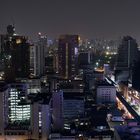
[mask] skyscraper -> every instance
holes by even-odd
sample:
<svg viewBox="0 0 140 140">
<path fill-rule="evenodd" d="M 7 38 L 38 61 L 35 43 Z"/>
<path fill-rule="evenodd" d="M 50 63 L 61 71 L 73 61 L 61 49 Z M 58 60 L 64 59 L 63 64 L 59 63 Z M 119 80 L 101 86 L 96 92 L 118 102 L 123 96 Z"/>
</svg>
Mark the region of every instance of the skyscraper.
<svg viewBox="0 0 140 140">
<path fill-rule="evenodd" d="M 64 120 L 63 116 L 64 118 L 63 113 L 63 91 L 56 91 L 52 93 L 54 94 L 52 96 L 53 104 L 53 109 L 52 116 L 54 124 L 53 125 L 54 129 L 58 130 L 62 129 L 64 124 L 63 125 L 64 121 Z"/>
<path fill-rule="evenodd" d="M 36 54 L 35 51 L 36 50 L 34 45 L 32 45 L 34 44 L 30 45 L 30 76 L 31 78 L 36 76 L 35 73 L 36 60 L 35 55 Z"/>
<path fill-rule="evenodd" d="M 81 68 L 90 64 L 91 62 L 91 54 L 88 50 L 88 52 L 80 52 L 78 58 L 78 63 L 80 68 Z"/>
<path fill-rule="evenodd" d="M 31 123 L 32 137 L 33 139 L 37 139 L 38 138 L 42 140 L 46 140 L 49 137 L 51 121 L 50 106 L 50 97 L 48 100 L 40 101 L 33 102 L 31 105 Z"/>
<path fill-rule="evenodd" d="M 76 65 L 77 59 L 76 61 L 78 50 L 79 40 L 79 36 L 77 35 L 61 35 L 59 39 L 58 54 L 58 60 L 59 72 L 60 76 L 66 79 L 70 79 L 74 78 L 74 76 L 76 73 Z"/>
<path fill-rule="evenodd" d="M 39 34 L 39 38 L 38 42 L 36 42 L 34 47 L 35 51 L 34 50 L 35 54 L 35 75 L 37 76 L 41 76 L 45 74 L 45 59 L 47 47 L 47 37 L 40 34 L 42 33 L 39 33 Z"/>
<path fill-rule="evenodd" d="M 126 37 L 122 37 L 124 38 L 122 39 L 118 49 L 117 62 L 116 68 L 117 67 L 121 67 L 125 68 L 123 67 L 130 68 L 133 64 L 134 62 L 138 60 L 139 56 L 138 45 L 136 41 L 136 40 L 129 36 L 124 36 Z"/>
<path fill-rule="evenodd" d="M 136 40 L 129 36 L 125 36 L 121 41 L 121 42 L 118 48 L 118 52 L 116 64 L 115 71 L 115 75 L 117 76 L 115 76 L 117 81 L 127 81 L 132 79 L 132 68 L 136 61 L 137 62 L 139 60 L 140 56 L 140 52 L 138 50 L 138 46 Z"/>
<path fill-rule="evenodd" d="M 5 77 L 6 81 L 10 82 L 15 80 L 17 78 L 27 78 L 29 76 L 30 62 L 30 57 L 29 48 L 30 44 L 27 42 L 27 38 L 24 36 L 20 36 L 16 34 L 15 33 L 15 28 L 11 25 L 10 24 L 7 28 L 7 33 L 6 35 L 2 35 L 0 36 L 1 40 L 1 54 L 3 58 L 4 62 L 4 67 Z"/>
<path fill-rule="evenodd" d="M 8 99 L 9 103 L 8 101 L 9 111 L 9 123 L 13 123 L 17 121 L 19 122 L 20 123 L 18 124 L 27 122 L 29 126 L 30 114 L 30 105 L 31 104 L 27 103 L 27 92 L 28 84 L 24 83 L 11 83 L 13 84 L 9 84 L 9 93 L 8 93 L 9 95 Z"/>
</svg>

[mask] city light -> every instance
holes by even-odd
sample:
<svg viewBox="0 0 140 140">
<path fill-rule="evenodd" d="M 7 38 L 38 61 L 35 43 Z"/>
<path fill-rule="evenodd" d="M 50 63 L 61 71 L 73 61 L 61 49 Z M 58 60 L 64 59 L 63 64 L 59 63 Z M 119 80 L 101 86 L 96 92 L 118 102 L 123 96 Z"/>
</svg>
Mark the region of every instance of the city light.
<svg viewBox="0 0 140 140">
<path fill-rule="evenodd" d="M 21 43 L 21 39 L 16 39 L 16 43 L 19 44 Z"/>
<path fill-rule="evenodd" d="M 125 7 L 121 1 L 116 2 L 108 1 L 81 1 L 79 2 L 72 0 L 68 2 L 63 1 L 55 3 L 51 1 L 47 2 L 33 1 L 15 3 L 14 1 L 1 1 L 0 8 L 1 13 L 0 53 L 0 112 L 1 116 L 0 123 L 0 140 L 48 140 L 69 140 L 106 139 L 111 140 L 115 138 L 116 140 L 121 139 L 140 139 L 140 56 L 139 46 L 140 40 L 136 40 L 133 36 L 139 39 L 138 33 L 139 25 L 133 23 L 139 23 L 140 2 L 125 2 Z M 14 19 L 11 19 L 11 15 L 14 15 Z M 126 33 L 129 35 L 121 36 Z M 6 26 L 7 22 L 11 23 Z"/>
</svg>

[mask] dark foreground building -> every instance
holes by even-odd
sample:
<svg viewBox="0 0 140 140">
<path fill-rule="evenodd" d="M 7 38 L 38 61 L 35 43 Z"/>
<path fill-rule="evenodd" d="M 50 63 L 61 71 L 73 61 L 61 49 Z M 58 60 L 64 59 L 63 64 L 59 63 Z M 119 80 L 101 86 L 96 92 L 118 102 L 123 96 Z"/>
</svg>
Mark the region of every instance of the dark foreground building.
<svg viewBox="0 0 140 140">
<path fill-rule="evenodd" d="M 8 82 L 14 81 L 17 78 L 27 78 L 29 75 L 30 61 L 30 57 L 29 48 L 30 44 L 27 42 L 27 38 L 24 36 L 20 36 L 15 34 L 14 27 L 11 25 L 10 24 L 7 28 L 7 34 L 5 35 L 1 35 L 0 38 L 1 49 L 1 53 L 3 60 L 4 66 L 5 80 Z"/>
</svg>

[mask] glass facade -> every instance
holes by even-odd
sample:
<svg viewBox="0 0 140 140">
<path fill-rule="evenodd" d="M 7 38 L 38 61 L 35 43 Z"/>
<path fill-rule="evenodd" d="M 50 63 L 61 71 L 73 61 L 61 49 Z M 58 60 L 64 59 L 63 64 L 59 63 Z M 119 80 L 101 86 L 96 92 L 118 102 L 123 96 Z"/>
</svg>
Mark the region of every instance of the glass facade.
<svg viewBox="0 0 140 140">
<path fill-rule="evenodd" d="M 25 98 L 27 94 L 27 88 L 25 87 L 28 87 L 24 84 L 12 84 L 9 90 L 9 96 L 8 100 L 9 104 L 9 120 L 10 122 L 19 121 L 29 121 L 30 119 L 30 104 L 26 102 L 28 101 L 25 100 Z"/>
</svg>

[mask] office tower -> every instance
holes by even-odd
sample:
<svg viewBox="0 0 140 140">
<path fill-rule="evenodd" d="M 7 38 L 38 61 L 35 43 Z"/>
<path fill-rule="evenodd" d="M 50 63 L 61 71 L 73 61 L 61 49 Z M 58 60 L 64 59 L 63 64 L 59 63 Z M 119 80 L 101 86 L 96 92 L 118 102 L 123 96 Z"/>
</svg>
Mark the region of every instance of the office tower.
<svg viewBox="0 0 140 140">
<path fill-rule="evenodd" d="M 46 140 L 49 136 L 51 126 L 51 122 L 50 107 L 50 99 L 47 100 L 43 102 L 37 101 L 32 103 L 31 108 L 31 129 L 32 133 L 31 137 L 34 139 L 37 139 L 38 138 L 42 140 Z"/>
<path fill-rule="evenodd" d="M 35 51 L 34 49 L 35 55 L 35 75 L 40 77 L 41 76 L 45 74 L 45 58 L 47 50 L 47 37 L 40 34 L 42 33 L 39 33 L 39 34 L 39 38 L 38 42 L 37 42 L 34 44 L 35 46 L 34 45 L 35 49 L 34 47 Z"/>
<path fill-rule="evenodd" d="M 129 36 L 125 36 L 121 41 L 121 42 L 118 48 L 118 52 L 117 59 L 116 63 L 115 72 L 116 81 L 128 81 L 128 79 L 131 79 L 131 75 L 130 71 L 132 70 L 132 65 L 133 67 L 134 63 L 138 61 L 140 56 L 139 54 L 140 54 L 138 50 L 138 46 L 136 40 Z"/>
<path fill-rule="evenodd" d="M 75 89 L 70 89 L 70 91 L 64 91 L 63 96 L 64 100 L 63 103 L 63 107 L 64 121 L 68 121 L 75 118 L 76 120 L 76 118 L 80 118 L 80 117 L 82 118 L 84 116 L 85 110 L 84 94 L 83 92 L 82 92 L 74 90 L 76 91 L 73 90 Z"/>
<path fill-rule="evenodd" d="M 46 71 L 48 74 L 51 73 L 49 74 L 54 73 L 54 69 L 55 71 L 54 66 L 54 60 L 55 62 L 54 58 L 55 60 L 54 55 L 48 55 L 45 60 Z"/>
<path fill-rule="evenodd" d="M 6 84 L 1 82 L 0 85 L 0 106 L 1 119 L 0 120 L 0 130 L 1 136 L 2 136 L 6 139 L 10 139 L 10 135 L 27 135 L 27 130 L 29 129 L 30 121 L 30 107 L 29 103 L 27 103 L 26 99 L 25 99 L 27 95 L 27 85 L 23 83 Z M 11 138 L 12 140 L 12 137 Z"/>
<path fill-rule="evenodd" d="M 54 52 L 53 57 L 53 67 L 54 71 L 58 73 L 59 69 L 58 62 L 58 52 Z"/>
<path fill-rule="evenodd" d="M 78 73 L 79 75 L 83 75 L 84 71 L 89 68 L 87 67 L 90 67 L 91 61 L 91 53 L 88 51 L 84 52 L 79 52 L 78 59 Z"/>
<path fill-rule="evenodd" d="M 52 114 L 53 122 L 54 123 L 53 126 L 55 130 L 59 130 L 63 129 L 64 122 L 63 117 L 63 91 L 55 91 L 52 96 L 53 104 L 53 110 Z"/>
<path fill-rule="evenodd" d="M 9 82 L 13 81 L 17 78 L 28 78 L 29 74 L 30 60 L 29 55 L 29 43 L 27 42 L 27 38 L 24 36 L 20 36 L 16 34 L 15 35 L 14 27 L 11 25 L 10 24 L 7 28 L 7 33 L 6 35 L 2 35 L 0 36 L 1 40 L 1 54 L 3 58 L 4 62 L 4 66 L 5 78 L 7 82 Z"/>
<path fill-rule="evenodd" d="M 58 60 L 59 72 L 60 76 L 66 79 L 70 79 L 74 78 L 74 77 L 76 74 L 76 68 L 77 56 L 78 50 L 79 40 L 79 36 L 77 35 L 61 35 L 59 39 L 58 54 Z"/>
<path fill-rule="evenodd" d="M 35 46 L 34 45 L 30 45 L 30 77 L 32 78 L 36 76 L 35 73 L 36 60 L 35 55 L 36 57 L 35 52 Z"/>
<path fill-rule="evenodd" d="M 134 62 L 138 60 L 139 56 L 138 45 L 136 41 L 136 40 L 129 36 L 125 36 L 121 41 L 121 42 L 118 48 L 118 53 L 117 58 L 116 67 L 121 67 L 125 68 L 123 67 L 130 68 L 132 66 Z"/>
<path fill-rule="evenodd" d="M 48 40 L 48 47 L 47 51 L 45 64 L 46 68 L 46 71 L 49 64 L 51 64 L 47 61 L 47 57 L 52 57 L 53 61 L 53 68 L 54 72 L 57 72 L 58 74 L 58 40 L 56 39 L 52 40 Z"/>
<path fill-rule="evenodd" d="M 89 51 L 87 52 L 79 52 L 78 59 L 79 66 L 89 65 L 91 62 L 91 55 Z"/>
<path fill-rule="evenodd" d="M 28 85 L 25 83 L 13 83 L 9 84 L 8 102 L 9 114 L 8 112 L 9 116 L 9 123 L 14 124 L 12 123 L 18 122 L 18 124 L 22 123 L 23 124 L 27 124 L 25 125 L 29 126 L 30 116 L 30 105 L 27 101 L 27 93 Z"/>
</svg>

